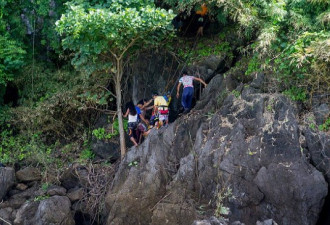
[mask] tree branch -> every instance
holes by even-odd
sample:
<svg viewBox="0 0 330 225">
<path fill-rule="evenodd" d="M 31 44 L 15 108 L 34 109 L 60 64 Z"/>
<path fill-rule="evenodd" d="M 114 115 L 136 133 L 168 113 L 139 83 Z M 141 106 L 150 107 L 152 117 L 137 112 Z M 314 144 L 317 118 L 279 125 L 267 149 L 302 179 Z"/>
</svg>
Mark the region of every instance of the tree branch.
<svg viewBox="0 0 330 225">
<path fill-rule="evenodd" d="M 98 87 L 103 89 L 109 92 L 112 97 L 116 98 L 116 95 L 108 89 L 106 87 L 102 86 L 98 86 Z"/>
<path fill-rule="evenodd" d="M 119 59 L 121 59 L 129 48 L 133 46 L 132 45 L 141 37 L 139 36 L 135 38 L 134 38 L 123 51 L 120 56 Z"/>
</svg>

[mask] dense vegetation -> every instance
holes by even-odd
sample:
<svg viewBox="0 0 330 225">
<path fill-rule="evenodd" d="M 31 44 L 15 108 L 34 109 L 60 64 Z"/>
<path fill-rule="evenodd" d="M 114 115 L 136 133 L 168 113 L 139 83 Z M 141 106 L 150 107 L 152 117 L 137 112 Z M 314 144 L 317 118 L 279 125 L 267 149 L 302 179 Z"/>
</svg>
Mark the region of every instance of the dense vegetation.
<svg viewBox="0 0 330 225">
<path fill-rule="evenodd" d="M 86 1 L 46 0 L 19 2 L 12 0 L 3 0 L 0 4 L 0 77 L 0 161 L 9 164 L 15 163 L 41 165 L 46 169 L 53 165 L 58 168 L 77 159 L 83 161 L 93 157 L 89 147 L 94 123 L 102 111 L 113 112 L 121 110 L 121 97 L 114 85 L 122 83 L 123 68 L 141 47 L 160 44 L 171 29 L 170 24 L 173 14 L 165 9 L 170 9 L 177 13 L 183 12 L 188 15 L 196 11 L 203 1 L 197 0 L 172 0 L 156 1 L 157 8 L 153 1 L 133 0 L 100 0 Z M 244 68 L 247 76 L 263 70 L 274 90 L 285 93 L 294 100 L 301 101 L 308 107 L 314 95 L 329 94 L 330 80 L 330 4 L 328 0 L 208 0 L 210 22 L 220 24 L 220 29 L 212 30 L 212 37 L 217 48 L 201 44 L 209 37 L 203 37 L 194 54 L 185 44 L 184 37 L 178 37 L 174 42 L 180 44 L 173 49 L 174 43 L 167 45 L 176 54 L 188 62 L 192 62 L 210 54 L 228 53 L 232 58 L 235 51 L 238 59 L 235 66 Z M 18 101 L 5 102 L 6 87 L 18 87 Z M 233 36 L 238 40 L 230 41 L 228 36 Z M 329 129 L 326 123 L 321 129 Z"/>
</svg>

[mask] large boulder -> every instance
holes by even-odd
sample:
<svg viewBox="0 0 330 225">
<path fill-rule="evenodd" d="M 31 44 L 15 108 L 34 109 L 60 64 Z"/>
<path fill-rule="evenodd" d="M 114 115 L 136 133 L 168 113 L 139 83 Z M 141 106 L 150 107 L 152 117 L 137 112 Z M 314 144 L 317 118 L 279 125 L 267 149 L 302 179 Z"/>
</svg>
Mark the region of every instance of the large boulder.
<svg viewBox="0 0 330 225">
<path fill-rule="evenodd" d="M 40 202 L 34 218 L 34 223 L 32 224 L 39 225 L 44 225 L 48 224 L 57 225 L 74 225 L 75 223 L 72 215 L 70 210 L 71 204 L 70 199 L 65 196 L 54 196 Z"/>
<path fill-rule="evenodd" d="M 66 169 L 60 177 L 61 185 L 68 190 L 69 189 L 70 189 L 82 186 L 86 186 L 88 183 L 88 173 L 87 169 L 83 166 L 78 164 L 72 164 L 71 166 Z"/>
<path fill-rule="evenodd" d="M 48 198 L 41 201 L 29 201 L 22 205 L 17 212 L 14 222 L 15 225 L 49 225 L 74 225 L 75 223 L 72 216 L 70 208 L 71 204 L 70 200 L 65 196 L 55 196 Z"/>
<path fill-rule="evenodd" d="M 14 221 L 14 225 L 30 225 L 35 224 L 34 219 L 35 212 L 37 211 L 39 204 L 39 202 L 37 201 L 29 201 L 27 202 L 26 202 L 21 206 L 17 212 L 16 217 Z"/>
<path fill-rule="evenodd" d="M 37 181 L 41 180 L 41 173 L 39 169 L 32 167 L 27 167 L 23 169 L 16 172 L 16 176 L 18 180 L 24 182 Z"/>
<path fill-rule="evenodd" d="M 118 159 L 119 159 L 119 144 L 114 142 L 101 140 L 94 140 L 91 147 L 92 151 L 94 152 L 96 157 L 103 159 L 114 161 Z"/>
<path fill-rule="evenodd" d="M 0 202 L 6 194 L 8 190 L 12 187 L 15 181 L 15 172 L 13 168 L 7 167 L 0 167 Z"/>
<path fill-rule="evenodd" d="M 328 104 L 327 104 L 324 103 L 319 106 L 315 108 L 314 109 L 314 113 L 317 126 L 318 125 L 320 125 L 326 122 L 327 118 L 328 119 L 330 115 L 330 109 Z"/>
</svg>

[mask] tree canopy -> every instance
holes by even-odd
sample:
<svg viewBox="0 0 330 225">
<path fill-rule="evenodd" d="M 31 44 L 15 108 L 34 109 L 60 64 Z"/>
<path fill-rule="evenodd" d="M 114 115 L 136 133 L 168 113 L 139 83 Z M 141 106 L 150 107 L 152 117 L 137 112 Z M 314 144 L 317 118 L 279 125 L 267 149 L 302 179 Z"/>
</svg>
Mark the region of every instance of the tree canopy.
<svg viewBox="0 0 330 225">
<path fill-rule="evenodd" d="M 121 0 L 108 2 L 109 7 L 101 7 L 100 5 L 92 7 L 88 4 L 78 4 L 75 2 L 68 3 L 68 10 L 57 23 L 57 31 L 64 37 L 62 42 L 64 49 L 69 49 L 75 52 L 75 56 L 72 62 L 76 67 L 84 66 L 88 66 L 90 72 L 97 70 L 105 70 L 111 67 L 110 63 L 113 62 L 114 57 L 121 57 L 142 48 L 146 48 L 157 43 L 166 36 L 171 29 L 171 21 L 174 15 L 169 11 L 155 7 L 152 1 L 140 1 L 136 0 L 122 1 Z"/>
</svg>

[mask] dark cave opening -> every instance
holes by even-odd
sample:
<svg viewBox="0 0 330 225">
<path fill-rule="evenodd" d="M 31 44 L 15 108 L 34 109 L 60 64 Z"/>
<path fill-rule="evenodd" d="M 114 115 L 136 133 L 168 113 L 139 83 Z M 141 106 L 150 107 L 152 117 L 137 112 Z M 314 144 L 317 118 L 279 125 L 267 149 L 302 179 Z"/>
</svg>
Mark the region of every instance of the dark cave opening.
<svg viewBox="0 0 330 225">
<path fill-rule="evenodd" d="M 89 214 L 86 214 L 80 211 L 76 211 L 75 215 L 74 216 L 75 224 L 84 225 L 99 225 L 99 223 L 94 220 Z"/>
<path fill-rule="evenodd" d="M 329 225 L 330 223 L 330 213 L 329 215 L 330 209 L 330 197 L 329 193 L 330 189 L 328 189 L 328 194 L 326 198 L 325 197 L 325 201 L 321 212 L 317 223 L 316 225 Z"/>
<path fill-rule="evenodd" d="M 5 89 L 4 93 L 2 97 L 3 103 L 5 105 L 9 105 L 13 107 L 19 106 L 18 105 L 19 93 L 18 89 L 16 85 L 10 82 L 9 82 L 5 88 Z"/>
</svg>

